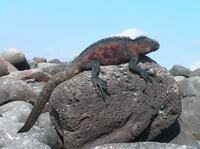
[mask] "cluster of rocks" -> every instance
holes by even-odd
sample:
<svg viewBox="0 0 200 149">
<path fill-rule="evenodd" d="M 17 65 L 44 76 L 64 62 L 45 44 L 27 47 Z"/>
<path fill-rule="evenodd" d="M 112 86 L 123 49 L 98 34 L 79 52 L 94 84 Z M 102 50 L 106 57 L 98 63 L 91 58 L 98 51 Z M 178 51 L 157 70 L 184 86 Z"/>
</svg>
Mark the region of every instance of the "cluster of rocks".
<svg viewBox="0 0 200 149">
<path fill-rule="evenodd" d="M 101 67 L 101 72 L 100 77 L 104 80 L 108 82 L 108 90 L 111 95 L 106 97 L 105 101 L 97 95 L 96 91 L 91 81 L 91 75 L 90 71 L 83 72 L 56 87 L 51 96 L 48 105 L 40 116 L 34 127 L 28 132 L 20 134 L 16 133 L 21 127 L 26 120 L 32 108 L 32 105 L 38 97 L 47 81 L 57 72 L 68 68 L 66 63 L 63 63 L 56 59 L 47 62 L 46 58 L 35 58 L 29 62 L 22 52 L 16 49 L 7 49 L 1 53 L 0 60 L 0 134 L 0 147 L 4 149 L 37 148 L 58 148 L 75 149 L 79 148 L 84 149 L 92 148 L 96 149 L 113 148 L 119 149 L 136 148 L 143 148 L 147 149 L 154 148 L 186 148 L 191 149 L 199 148 L 198 139 L 199 141 L 198 118 L 198 95 L 199 86 L 198 76 L 191 76 L 199 72 L 192 72 L 181 67 L 170 69 L 171 74 L 166 70 L 147 57 L 143 58 L 139 66 L 155 74 L 153 82 L 149 83 L 145 82 L 140 76 L 131 73 L 128 68 L 128 64 L 124 64 L 117 66 L 107 66 Z M 181 92 L 183 96 L 182 101 L 183 105 L 181 106 Z M 140 142 L 129 144 L 124 142 Z M 187 125 L 188 120 L 192 128 Z M 183 112 L 181 113 L 181 108 L 183 108 Z M 162 142 L 162 144 L 156 143 L 157 142 Z"/>
<path fill-rule="evenodd" d="M 186 134 L 193 137 L 194 138 L 199 142 L 200 142 L 200 107 L 200 68 L 193 71 L 185 67 L 179 65 L 175 65 L 171 68 L 170 72 L 174 77 L 177 82 L 181 92 L 182 96 L 182 113 L 180 117 L 182 123 L 186 123 L 184 125 L 184 130 Z"/>
</svg>

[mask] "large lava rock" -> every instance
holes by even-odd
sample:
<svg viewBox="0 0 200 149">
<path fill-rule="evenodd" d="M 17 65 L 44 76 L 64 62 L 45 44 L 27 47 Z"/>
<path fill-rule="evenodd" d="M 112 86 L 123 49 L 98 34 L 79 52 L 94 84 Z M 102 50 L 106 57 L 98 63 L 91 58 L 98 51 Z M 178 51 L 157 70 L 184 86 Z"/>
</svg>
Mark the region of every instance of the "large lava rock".
<svg viewBox="0 0 200 149">
<path fill-rule="evenodd" d="M 79 148 L 84 149 L 96 146 L 102 144 L 117 142 L 130 142 L 151 140 L 160 134 L 166 129 L 172 125 L 180 114 L 181 110 L 181 99 L 178 87 L 175 81 L 168 71 L 164 69 L 150 59 L 143 59 L 143 63 L 139 62 L 139 66 L 151 72 L 155 72 L 155 80 L 151 83 L 146 83 L 140 76 L 130 72 L 127 64 L 116 66 L 107 66 L 101 67 L 101 71 L 100 78 L 108 82 L 108 88 L 110 95 L 104 100 L 98 96 L 91 81 L 91 71 L 86 71 L 59 85 L 53 92 L 50 99 L 50 113 L 52 121 L 59 135 L 63 138 L 64 148 L 69 149 L 75 149 Z"/>
</svg>

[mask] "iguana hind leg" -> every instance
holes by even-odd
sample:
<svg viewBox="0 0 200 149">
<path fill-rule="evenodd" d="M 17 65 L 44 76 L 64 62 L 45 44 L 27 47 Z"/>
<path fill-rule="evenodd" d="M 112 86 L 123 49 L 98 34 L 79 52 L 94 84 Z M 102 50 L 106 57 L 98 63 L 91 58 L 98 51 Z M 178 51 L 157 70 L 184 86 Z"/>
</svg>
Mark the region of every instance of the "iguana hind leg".
<svg viewBox="0 0 200 149">
<path fill-rule="evenodd" d="M 106 95 L 110 95 L 108 91 L 107 90 L 107 82 L 103 80 L 100 77 L 99 79 L 100 67 L 100 62 L 95 60 L 92 61 L 88 62 L 87 64 L 81 65 L 81 68 L 84 70 L 92 70 L 91 74 L 91 78 L 92 82 L 93 83 L 95 88 L 98 95 L 102 97 L 105 102 Z"/>
<path fill-rule="evenodd" d="M 129 69 L 130 71 L 139 75 L 141 75 L 139 76 L 145 80 L 145 82 L 152 82 L 153 81 L 153 77 L 155 74 L 148 72 L 145 70 L 141 68 L 137 65 L 138 61 L 139 56 L 138 58 L 138 56 L 133 56 L 135 57 L 132 57 L 129 63 Z"/>
</svg>

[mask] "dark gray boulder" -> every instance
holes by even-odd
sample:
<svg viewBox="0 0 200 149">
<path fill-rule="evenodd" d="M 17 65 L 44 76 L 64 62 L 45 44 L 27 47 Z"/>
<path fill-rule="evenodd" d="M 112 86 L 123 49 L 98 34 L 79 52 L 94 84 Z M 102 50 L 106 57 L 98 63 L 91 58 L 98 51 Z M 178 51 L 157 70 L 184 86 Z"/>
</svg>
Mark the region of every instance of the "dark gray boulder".
<svg viewBox="0 0 200 149">
<path fill-rule="evenodd" d="M 133 142 L 142 140 L 143 141 L 151 140 L 160 134 L 166 129 L 172 125 L 180 114 L 181 110 L 181 100 L 179 90 L 176 82 L 166 69 L 164 69 L 149 59 L 144 59 L 145 63 L 139 63 L 140 67 L 147 69 L 156 74 L 155 80 L 151 83 L 146 84 L 145 81 L 135 74 L 130 73 L 127 64 L 116 66 L 109 66 L 101 67 L 101 72 L 100 77 L 108 82 L 108 88 L 110 95 L 104 100 L 98 96 L 91 81 L 91 72 L 89 71 L 84 72 L 61 84 L 54 90 L 51 96 L 49 106 L 50 104 L 50 115 L 53 123 L 59 135 L 63 138 L 64 146 L 67 149 L 88 148 L 102 144 L 117 142 Z"/>
<path fill-rule="evenodd" d="M 191 72 L 191 70 L 180 65 L 175 65 L 168 71 L 174 76 L 182 76 L 189 77 Z"/>
<path fill-rule="evenodd" d="M 12 65 L 13 65 L 19 70 L 23 70 L 30 69 L 30 67 L 24 54 L 17 49 L 13 48 L 8 48 L 4 50 L 1 54 L 5 60 L 9 61 Z"/>
</svg>

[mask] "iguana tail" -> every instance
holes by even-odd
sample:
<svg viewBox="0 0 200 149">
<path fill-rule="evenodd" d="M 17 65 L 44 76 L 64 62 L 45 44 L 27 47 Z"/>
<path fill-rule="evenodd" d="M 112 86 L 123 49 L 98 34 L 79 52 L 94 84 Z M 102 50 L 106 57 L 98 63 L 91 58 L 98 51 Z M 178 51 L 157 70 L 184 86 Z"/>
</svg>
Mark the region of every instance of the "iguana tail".
<svg viewBox="0 0 200 149">
<path fill-rule="evenodd" d="M 65 71 L 59 72 L 52 77 L 47 84 L 43 89 L 44 90 L 40 93 L 39 97 L 35 103 L 33 108 L 25 124 L 24 125 L 18 132 L 19 133 L 25 132 L 30 130 L 37 120 L 39 116 L 42 112 L 45 106 L 48 101 L 51 94 L 55 87 L 65 81 L 75 76 L 81 72 L 80 66 L 76 64 L 69 66 Z"/>
</svg>

